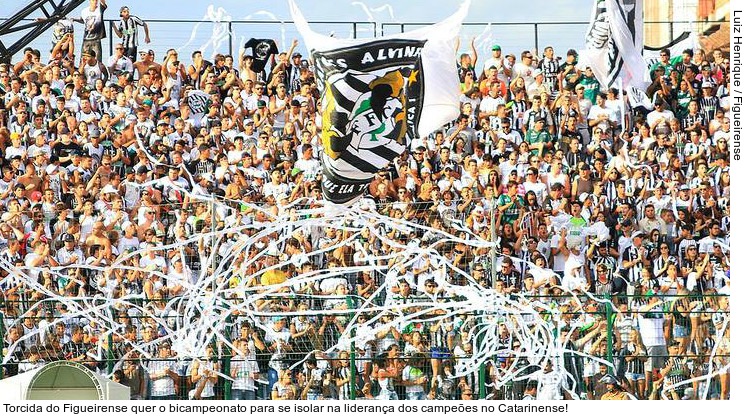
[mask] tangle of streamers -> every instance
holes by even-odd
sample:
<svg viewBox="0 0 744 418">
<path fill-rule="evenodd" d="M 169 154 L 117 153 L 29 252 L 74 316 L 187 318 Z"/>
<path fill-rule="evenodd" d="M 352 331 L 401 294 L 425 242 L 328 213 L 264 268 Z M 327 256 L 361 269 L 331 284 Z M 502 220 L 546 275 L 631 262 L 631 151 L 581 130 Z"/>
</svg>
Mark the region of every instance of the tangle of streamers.
<svg viewBox="0 0 744 418">
<path fill-rule="evenodd" d="M 205 14 L 201 22 L 197 23 L 193 28 L 189 40 L 183 45 L 176 49 L 180 52 L 196 40 L 199 28 L 202 23 L 212 23 L 212 33 L 210 38 L 202 44 L 198 50 L 201 50 L 204 56 L 211 56 L 219 52 L 221 47 L 229 41 L 230 35 L 230 27 L 231 17 L 223 7 L 216 7 L 213 5 L 209 5 Z M 213 54 L 206 53 L 210 47 Z"/>
<path fill-rule="evenodd" d="M 145 250 L 122 255 L 110 266 L 73 265 L 64 267 L 18 268 L 3 261 L 1 268 L 11 273 L 0 284 L 4 287 L 21 282 L 36 295 L 28 309 L 35 311 L 52 303 L 65 305 L 68 311 L 50 323 L 67 322 L 72 318 L 98 324 L 108 333 L 123 338 L 124 327 L 117 322 L 116 312 L 128 312 L 132 317 L 147 316 L 162 330 L 160 338 L 148 342 L 138 341 L 133 348 L 147 358 L 159 342 L 168 340 L 179 358 L 196 358 L 204 355 L 207 346 L 214 343 L 235 349 L 225 330 L 235 312 L 267 331 L 270 317 L 278 315 L 334 315 L 349 318 L 343 334 L 330 350 L 349 349 L 352 343 L 363 348 L 383 326 L 403 327 L 410 324 L 440 325 L 457 332 L 473 346 L 472 355 L 458 359 L 452 372 L 455 377 L 476 373 L 480 366 L 488 363 L 498 376 L 493 384 L 497 390 L 507 382 L 520 382 L 534 377 L 549 359 L 568 393 L 578 399 L 579 383 L 568 370 L 565 360 L 572 356 L 607 364 L 611 371 L 615 366 L 601 358 L 592 357 L 579 350 L 570 350 L 558 336 L 560 327 L 571 326 L 572 330 L 583 325 L 580 321 L 559 325 L 561 313 L 555 300 L 504 294 L 482 286 L 467 272 L 455 265 L 444 253 L 443 249 L 456 244 L 492 251 L 495 247 L 455 221 L 450 224 L 458 231 L 457 236 L 424 225 L 380 215 L 370 201 L 362 200 L 353 207 L 338 206 L 328 203 L 300 200 L 274 214 L 245 202 L 216 201 L 209 197 L 192 195 L 192 199 L 210 204 L 225 227 L 217 231 L 197 233 L 154 249 L 184 253 L 185 246 L 201 243 L 201 271 L 196 279 L 183 284 L 183 294 L 171 300 L 157 312 L 137 305 L 140 294 L 118 294 L 105 282 L 114 278 L 116 270 L 138 270 L 126 261 L 135 255 L 144 255 Z M 297 231 L 328 230 L 344 232 L 345 239 L 327 248 L 315 249 L 304 255 L 309 258 L 321 258 L 323 253 L 345 247 L 354 247 L 356 238 L 368 233 L 384 251 L 373 251 L 364 247 L 355 247 L 362 255 L 356 265 L 331 269 L 321 266 L 318 271 L 305 272 L 284 281 L 261 284 L 261 277 L 268 271 L 284 270 L 298 260 L 285 257 L 272 265 L 258 263 L 268 255 L 278 255 Z M 311 311 L 274 312 L 266 308 L 268 299 L 294 297 L 296 291 L 311 282 L 349 277 L 363 272 L 375 272 L 385 278 L 371 297 L 345 298 L 354 302 Z M 36 274 L 62 276 L 65 269 L 78 267 L 97 272 L 99 296 L 75 299 L 64 298 L 41 285 L 35 278 Z M 431 266 L 429 277 L 435 281 L 441 293 L 424 293 L 403 303 L 391 296 L 404 270 L 425 262 Z M 503 326 L 519 345 L 518 349 L 506 348 L 498 343 Z M 257 215 L 249 223 L 237 217 L 236 203 Z M 10 346 L 3 360 L 7 362 L 16 345 L 37 336 L 31 331 Z M 407 246 L 390 238 L 391 230 L 410 236 Z M 592 295 L 571 293 L 561 297 L 579 307 L 579 298 Z M 146 267 L 141 270 L 165 280 L 172 279 L 167 274 Z M 334 296 L 307 295 L 322 305 Z M 422 280 L 409 280 L 413 290 L 424 291 Z M 357 318 L 364 313 L 369 319 L 364 327 L 358 326 Z M 506 366 L 496 360 L 507 357 L 519 359 Z M 380 320 L 391 313 L 395 315 L 392 321 L 386 323 Z M 539 269 L 526 260 L 514 260 Z M 609 303 L 605 299 L 593 297 L 598 302 Z M 21 316 L 11 326 L 22 322 Z M 695 379 L 711 379 L 711 375 Z M 300 360 L 290 367 L 299 367 Z"/>
</svg>

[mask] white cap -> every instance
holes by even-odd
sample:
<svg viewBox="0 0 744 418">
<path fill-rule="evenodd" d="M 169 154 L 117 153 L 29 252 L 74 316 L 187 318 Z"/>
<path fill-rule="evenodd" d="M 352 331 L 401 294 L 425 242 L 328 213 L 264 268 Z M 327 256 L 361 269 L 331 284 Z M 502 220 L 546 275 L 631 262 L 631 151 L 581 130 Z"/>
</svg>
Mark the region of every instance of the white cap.
<svg viewBox="0 0 744 418">
<path fill-rule="evenodd" d="M 631 239 L 633 239 L 639 236 L 641 236 L 645 234 L 641 231 L 637 231 L 632 234 Z"/>
<path fill-rule="evenodd" d="M 118 193 L 117 191 L 112 185 L 108 184 L 101 190 L 102 195 L 103 194 L 114 194 Z"/>
<path fill-rule="evenodd" d="M 55 172 L 59 167 L 55 164 L 49 164 L 46 168 L 46 172 L 47 174 L 51 174 Z"/>
</svg>

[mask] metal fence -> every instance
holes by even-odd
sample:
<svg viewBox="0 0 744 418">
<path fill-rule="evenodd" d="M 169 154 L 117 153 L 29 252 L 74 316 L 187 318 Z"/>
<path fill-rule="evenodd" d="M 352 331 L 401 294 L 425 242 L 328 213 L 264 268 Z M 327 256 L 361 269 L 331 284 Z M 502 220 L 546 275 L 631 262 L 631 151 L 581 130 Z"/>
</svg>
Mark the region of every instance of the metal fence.
<svg viewBox="0 0 744 418">
<path fill-rule="evenodd" d="M 300 39 L 299 33 L 291 21 L 273 20 L 234 20 L 229 16 L 217 12 L 202 20 L 146 19 L 150 29 L 152 44 L 145 44 L 140 34 L 140 49 L 154 49 L 158 62 L 168 48 L 174 48 L 186 55 L 195 50 L 200 50 L 209 58 L 219 53 L 237 56 L 241 47 L 250 38 L 274 38 L 280 51 L 287 51 L 293 39 Z M 569 49 L 579 49 L 583 47 L 588 21 L 569 21 L 565 22 L 464 22 L 461 32 L 463 42 L 460 47 L 465 50 L 467 39 L 476 36 L 478 53 L 489 52 L 492 44 L 500 44 L 503 50 L 516 54 L 526 49 L 542 50 L 547 45 L 554 46 L 557 56 L 562 56 Z M 432 24 L 425 22 L 318 21 L 310 21 L 310 25 L 315 32 L 342 38 L 370 38 L 375 36 L 390 35 Z M 644 21 L 644 28 L 658 27 L 660 32 L 668 32 L 668 37 L 671 41 L 685 31 L 702 32 L 710 25 L 723 22 L 701 21 Z M 113 45 L 119 41 L 112 28 L 119 20 L 106 19 L 107 38 L 103 41 L 109 55 L 113 54 Z M 30 46 L 43 51 L 51 50 L 51 31 L 36 39 Z M 76 36 L 76 54 L 80 49 L 82 36 Z M 304 56 L 308 54 L 305 46 L 301 44 L 300 49 Z M 16 35 L 9 35 L 6 42 L 13 42 Z"/>
<path fill-rule="evenodd" d="M 541 369 L 536 363 L 507 380 L 499 380 L 499 371 L 526 359 L 512 353 L 494 355 L 479 365 L 478 371 L 459 379 L 447 379 L 441 367 L 450 367 L 468 356 L 446 346 L 447 356 L 431 347 L 412 356 L 402 355 L 411 335 L 403 333 L 394 343 L 399 345 L 401 355 L 394 357 L 370 356 L 369 347 L 360 347 L 353 342 L 342 354 L 332 348 L 341 333 L 340 329 L 304 338 L 292 338 L 288 349 L 278 359 L 276 350 L 256 345 L 254 358 L 257 372 L 255 393 L 258 398 L 271 399 L 271 385 L 282 377 L 283 369 L 290 369 L 295 388 L 294 399 L 318 395 L 315 391 L 344 391 L 348 399 L 377 396 L 384 390 L 394 391 L 399 399 L 406 399 L 405 385 L 399 374 L 388 388 L 381 387 L 375 376 L 379 361 L 399 362 L 401 366 L 415 362 L 425 380 L 419 382 L 427 396 L 440 399 L 460 399 L 469 392 L 480 399 L 520 399 L 529 375 Z M 255 338 L 256 344 L 267 341 L 263 331 L 245 324 L 255 324 L 261 317 L 231 314 L 218 328 L 224 339 L 211 341 L 209 356 L 173 357 L 173 351 L 162 351 L 162 344 L 178 344 L 168 334 L 144 335 L 145 324 L 157 320 L 147 309 L 140 309 L 140 315 L 129 315 L 126 320 L 137 324 L 135 336 L 120 327 L 113 333 L 113 322 L 121 319 L 112 312 L 108 329 L 103 323 L 99 334 L 86 333 L 82 345 L 89 356 L 77 360 L 100 373 L 126 378 L 133 395 L 154 396 L 153 380 L 172 379 L 175 399 L 193 398 L 202 376 L 193 369 L 197 366 L 210 368 L 215 399 L 231 399 L 236 342 L 240 338 Z M 668 354 L 630 353 L 623 329 L 628 327 L 627 317 L 636 319 L 641 313 L 632 299 L 618 299 L 598 305 L 593 318 L 602 327 L 592 334 L 591 327 L 578 329 L 570 338 L 574 342 L 591 337 L 592 352 L 576 346 L 574 354 L 564 354 L 563 367 L 571 374 L 575 393 L 588 394 L 590 400 L 596 379 L 587 379 L 581 367 L 596 367 L 596 358 L 605 358 L 610 372 L 621 376 L 636 356 L 644 362 L 649 358 L 662 357 L 661 364 L 676 358 L 687 364 L 692 374 L 713 364 L 719 367 L 728 363 L 729 353 L 715 348 L 729 322 L 714 319 L 713 314 L 728 317 L 727 306 L 728 295 L 661 296 L 667 301 L 643 315 L 657 313 L 664 316 L 664 334 L 668 345 L 682 339 L 685 350 Z M 59 330 L 50 327 L 43 341 L 26 346 L 22 357 L 13 357 L 0 368 L 0 378 L 34 368 L 57 359 L 75 360 L 82 349 L 74 350 L 70 344 L 61 344 L 64 327 Z M 22 309 L 34 300 L 4 301 L 0 313 L 0 337 L 4 354 L 12 345 L 11 327 L 35 328 L 41 321 L 71 323 L 74 315 L 31 316 Z M 309 311 L 265 314 L 291 319 L 303 316 L 322 325 L 328 316 Z M 586 310 L 562 311 L 562 318 L 542 318 L 550 323 L 557 337 L 560 332 L 558 322 L 587 314 Z M 334 316 L 349 327 L 359 296 L 349 296 L 345 302 L 351 310 Z M 695 301 L 707 302 L 702 309 L 671 309 L 675 300 L 686 300 L 684 307 Z M 313 359 L 327 363 L 326 374 L 314 375 L 308 364 Z M 158 303 L 172 303 L 173 299 L 159 300 L 138 299 L 131 302 L 142 308 Z M 101 300 L 70 299 L 63 305 L 94 306 Z M 715 375 L 706 389 L 711 395 L 721 390 Z M 535 296 L 536 301 L 550 302 L 560 295 Z M 312 306 L 314 299 L 297 296 L 297 300 Z M 160 374 L 166 364 L 173 374 L 165 378 Z M 677 331 L 678 326 L 687 328 L 687 341 Z M 309 381 L 314 376 L 324 378 L 324 384 Z M 654 381 L 662 378 L 649 372 L 646 377 Z M 442 380 L 431 373 L 438 366 Z M 188 326 L 188 318 L 178 317 L 183 326 Z M 570 364 L 576 361 L 582 365 L 575 371 Z M 484 311 L 498 311 L 496 307 L 484 307 Z M 683 317 L 694 317 L 697 321 L 682 321 Z M 616 308 L 630 302 L 626 311 Z M 576 354 L 581 351 L 595 359 Z M 57 305 L 61 303 L 49 301 L 49 306 Z M 471 312 L 473 320 L 480 312 Z M 680 387 L 694 387 L 695 382 Z M 340 383 L 343 376 L 349 381 Z"/>
</svg>

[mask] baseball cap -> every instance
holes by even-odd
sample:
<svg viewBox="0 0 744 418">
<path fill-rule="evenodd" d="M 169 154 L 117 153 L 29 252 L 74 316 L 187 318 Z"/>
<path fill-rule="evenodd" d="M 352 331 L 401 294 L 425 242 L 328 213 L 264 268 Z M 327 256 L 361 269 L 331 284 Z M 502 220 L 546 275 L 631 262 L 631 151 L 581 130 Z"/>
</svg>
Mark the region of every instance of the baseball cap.
<svg viewBox="0 0 744 418">
<path fill-rule="evenodd" d="M 708 82 L 710 81 L 706 81 L 702 83 L 701 88 L 713 88 L 712 83 Z"/>
<path fill-rule="evenodd" d="M 74 236 L 73 235 L 68 233 L 64 233 L 63 235 L 62 233 L 61 240 L 64 242 L 74 242 L 75 240 Z"/>
<path fill-rule="evenodd" d="M 641 231 L 636 231 L 631 235 L 631 239 L 633 239 L 637 237 L 641 237 L 641 238 L 645 237 L 645 234 Z"/>
<path fill-rule="evenodd" d="M 498 51 L 502 50 L 501 49 L 500 45 L 496 44 L 495 43 L 492 47 L 492 51 L 500 50 Z"/>
<path fill-rule="evenodd" d="M 289 174 L 293 177 L 303 172 L 304 171 L 296 167 L 291 170 L 291 174 Z"/>
<path fill-rule="evenodd" d="M 294 52 L 296 53 L 293 53 L 292 58 L 297 57 L 302 57 L 302 54 L 298 52 Z"/>
</svg>

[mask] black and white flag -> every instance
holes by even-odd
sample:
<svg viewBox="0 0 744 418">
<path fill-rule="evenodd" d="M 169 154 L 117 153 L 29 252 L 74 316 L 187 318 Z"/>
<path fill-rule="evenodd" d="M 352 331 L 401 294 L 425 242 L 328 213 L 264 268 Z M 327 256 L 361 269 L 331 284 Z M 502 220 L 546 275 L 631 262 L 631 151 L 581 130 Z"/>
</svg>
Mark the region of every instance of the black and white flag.
<svg viewBox="0 0 744 418">
<path fill-rule="evenodd" d="M 455 41 L 469 5 L 469 0 L 453 16 L 439 23 L 413 31 L 371 40 L 339 39 L 322 35 L 312 31 L 294 2 L 290 1 L 290 9 L 295 23 L 309 49 L 314 65 L 318 86 L 321 91 L 320 110 L 322 117 L 322 130 L 321 137 L 324 150 L 321 160 L 323 167 L 323 192 L 326 199 L 336 203 L 347 203 L 353 201 L 366 191 L 369 183 L 376 173 L 385 168 L 408 147 L 412 139 L 425 136 L 456 118 L 459 113 L 459 86 L 455 58 Z"/>
<path fill-rule="evenodd" d="M 643 0 L 598 0 L 595 4 L 590 25 L 585 38 L 585 50 L 579 54 L 586 59 L 603 88 L 608 88 L 613 85 L 632 86 L 643 88 L 649 83 L 645 63 L 642 56 L 643 42 Z"/>
</svg>

